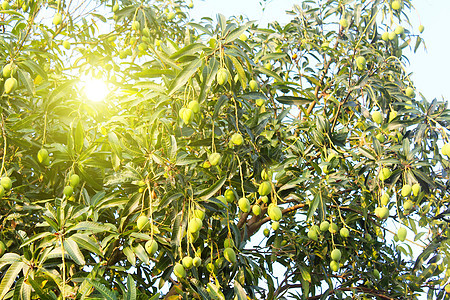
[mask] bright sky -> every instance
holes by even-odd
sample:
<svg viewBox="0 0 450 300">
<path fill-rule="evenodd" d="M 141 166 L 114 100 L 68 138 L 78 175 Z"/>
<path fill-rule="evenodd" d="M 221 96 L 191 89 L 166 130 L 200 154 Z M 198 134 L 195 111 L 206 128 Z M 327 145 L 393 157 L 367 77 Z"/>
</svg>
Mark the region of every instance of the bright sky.
<svg viewBox="0 0 450 300">
<path fill-rule="evenodd" d="M 448 38 L 448 23 L 447 19 L 450 15 L 450 0 L 414 0 L 413 2 L 417 9 L 418 15 L 413 12 L 410 16 L 411 21 L 415 26 L 413 31 L 418 32 L 417 28 L 420 22 L 425 26 L 425 30 L 422 35 L 425 40 L 427 47 L 427 51 L 421 50 L 415 55 L 408 53 L 404 51 L 410 60 L 411 65 L 407 66 L 407 70 L 413 73 L 413 80 L 418 90 L 430 101 L 434 98 L 450 100 L 450 61 L 448 58 L 448 52 L 450 48 L 450 41 Z M 266 4 L 266 8 L 264 12 L 262 10 L 261 0 L 193 0 L 194 8 L 191 12 L 191 17 L 198 19 L 204 16 L 208 16 L 214 19 L 217 13 L 221 13 L 228 17 L 235 15 L 245 15 L 251 20 L 257 20 L 261 25 L 274 20 L 278 20 L 281 23 L 285 23 L 289 20 L 289 16 L 286 16 L 285 11 L 290 9 L 293 4 L 300 4 L 302 0 L 269 0 Z"/>
</svg>

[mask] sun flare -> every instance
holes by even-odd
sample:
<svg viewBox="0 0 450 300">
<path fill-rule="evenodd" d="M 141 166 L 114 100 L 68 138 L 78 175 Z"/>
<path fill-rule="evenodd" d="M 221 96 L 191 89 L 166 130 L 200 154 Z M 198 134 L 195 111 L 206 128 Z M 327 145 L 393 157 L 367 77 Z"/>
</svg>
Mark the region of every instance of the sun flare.
<svg viewBox="0 0 450 300">
<path fill-rule="evenodd" d="M 109 92 L 109 89 L 107 84 L 103 81 L 98 79 L 89 78 L 84 80 L 83 79 L 82 84 L 84 93 L 89 100 L 95 102 L 99 102 L 104 101 Z"/>
</svg>

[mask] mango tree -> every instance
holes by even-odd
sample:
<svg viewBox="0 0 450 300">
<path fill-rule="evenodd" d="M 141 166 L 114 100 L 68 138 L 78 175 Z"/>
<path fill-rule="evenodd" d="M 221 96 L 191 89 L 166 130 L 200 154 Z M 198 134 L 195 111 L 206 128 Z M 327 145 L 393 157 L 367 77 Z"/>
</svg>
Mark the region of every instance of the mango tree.
<svg viewBox="0 0 450 300">
<path fill-rule="evenodd" d="M 288 12 L 291 19 L 286 25 L 275 22 L 263 27 L 242 17 L 193 20 L 188 16 L 193 2 L 161 0 L 138 1 L 102 1 L 4 0 L 0 14 L 0 63 L 3 72 L 0 87 L 1 123 L 1 188 L 0 299 L 396 299 L 413 299 L 427 293 L 429 299 L 444 299 L 448 286 L 448 175 L 450 148 L 447 137 L 450 116 L 445 103 L 426 99 L 414 87 L 405 54 L 422 46 L 422 26 L 414 28 L 412 1 L 336 1 L 302 1 Z"/>
</svg>

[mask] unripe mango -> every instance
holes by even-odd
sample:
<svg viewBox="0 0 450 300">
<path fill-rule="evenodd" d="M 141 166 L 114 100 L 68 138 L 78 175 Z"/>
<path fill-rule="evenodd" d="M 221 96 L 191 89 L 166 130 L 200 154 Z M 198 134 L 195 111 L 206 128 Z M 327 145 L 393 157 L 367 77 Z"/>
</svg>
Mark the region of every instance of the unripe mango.
<svg viewBox="0 0 450 300">
<path fill-rule="evenodd" d="M 406 197 L 410 195 L 411 194 L 412 188 L 409 184 L 405 184 L 402 188 L 401 193 L 403 197 Z"/>
<path fill-rule="evenodd" d="M 73 187 L 69 185 L 70 186 L 65 186 L 63 190 L 63 194 L 67 197 L 70 197 L 73 193 Z"/>
<path fill-rule="evenodd" d="M 235 201 L 235 197 L 234 193 L 232 189 L 227 189 L 224 194 L 224 196 L 227 202 L 230 203 L 234 202 Z"/>
<path fill-rule="evenodd" d="M 3 187 L 5 191 L 9 191 L 12 187 L 12 182 L 10 178 L 8 177 L 3 177 L 0 179 L 0 183 L 2 187 Z"/>
<path fill-rule="evenodd" d="M 142 215 L 138 217 L 137 222 L 137 227 L 139 231 L 146 230 L 149 226 L 149 218 L 147 216 L 143 215 Z"/>
<path fill-rule="evenodd" d="M 251 81 L 250 79 L 249 86 L 250 90 L 252 91 L 256 91 L 258 89 L 258 85 L 257 81 L 252 79 Z"/>
<path fill-rule="evenodd" d="M 56 13 L 54 16 L 53 21 L 53 23 L 55 26 L 59 26 L 57 25 L 61 24 L 62 20 L 62 15 L 60 13 Z"/>
<path fill-rule="evenodd" d="M 194 212 L 194 216 L 198 218 L 203 221 L 205 216 L 205 212 L 204 211 L 199 209 L 195 209 Z"/>
<path fill-rule="evenodd" d="M 140 23 L 137 21 L 133 21 L 132 24 L 132 29 L 136 31 L 138 31 L 140 28 Z"/>
<path fill-rule="evenodd" d="M 419 183 L 415 183 L 412 187 L 412 191 L 414 196 L 418 196 L 419 193 L 421 189 L 421 187 Z"/>
<path fill-rule="evenodd" d="M 232 264 L 236 262 L 236 255 L 233 249 L 231 248 L 225 248 L 223 253 L 225 258 L 228 262 L 232 263 Z"/>
<path fill-rule="evenodd" d="M 414 204 L 411 200 L 408 200 L 404 202 L 403 207 L 404 210 L 407 211 L 411 210 L 413 208 Z"/>
<path fill-rule="evenodd" d="M 341 257 L 341 251 L 338 249 L 334 249 L 331 253 L 331 259 L 335 261 L 340 261 Z"/>
<path fill-rule="evenodd" d="M 182 264 L 185 269 L 189 269 L 192 268 L 193 264 L 193 259 L 189 256 L 185 256 L 182 260 Z"/>
<path fill-rule="evenodd" d="M 337 224 L 335 223 L 331 223 L 329 229 L 328 229 L 330 233 L 335 234 L 339 231 L 339 228 Z"/>
<path fill-rule="evenodd" d="M 153 239 L 149 240 L 145 243 L 145 249 L 147 252 L 151 257 L 156 253 L 158 249 L 158 245 L 157 242 Z"/>
<path fill-rule="evenodd" d="M 404 241 L 405 241 L 407 235 L 407 231 L 404 227 L 400 227 L 402 228 L 399 228 L 397 235 L 399 240 L 403 242 Z"/>
<path fill-rule="evenodd" d="M 200 107 L 198 101 L 194 100 L 188 103 L 188 108 L 192 110 L 194 113 L 198 113 L 200 111 Z"/>
<path fill-rule="evenodd" d="M 253 204 L 252 211 L 255 216 L 259 216 L 261 213 L 261 207 L 259 205 L 255 204 L 254 206 Z"/>
<path fill-rule="evenodd" d="M 219 164 L 221 157 L 222 156 L 218 153 L 214 152 L 215 153 L 211 153 L 208 157 L 208 159 L 212 166 L 214 166 L 218 164 Z"/>
<path fill-rule="evenodd" d="M 224 248 L 233 248 L 234 246 L 234 242 L 232 238 L 227 238 L 226 240 L 225 238 L 224 244 Z"/>
<path fill-rule="evenodd" d="M 391 172 L 390 169 L 385 167 L 384 169 L 383 167 L 379 174 L 379 178 L 382 182 L 383 181 L 387 179 L 391 176 Z"/>
<path fill-rule="evenodd" d="M 219 85 L 222 85 L 226 83 L 228 79 L 228 73 L 227 69 L 223 68 L 222 68 L 218 70 L 216 77 L 217 81 Z"/>
<path fill-rule="evenodd" d="M 244 141 L 242 135 L 238 133 L 234 133 L 231 138 L 231 142 L 236 145 L 241 145 L 243 142 Z"/>
<path fill-rule="evenodd" d="M 280 226 L 279 222 L 276 221 L 272 223 L 271 226 L 274 231 L 278 230 Z"/>
<path fill-rule="evenodd" d="M 195 267 L 199 267 L 200 266 L 202 262 L 201 258 L 196 256 L 196 257 L 193 258 L 193 264 Z"/>
<path fill-rule="evenodd" d="M 6 79 L 6 80 L 4 84 L 4 92 L 7 94 L 12 93 L 17 87 L 17 80 L 14 78 L 13 77 Z"/>
<path fill-rule="evenodd" d="M 348 238 L 350 233 L 349 230 L 345 227 L 344 227 L 340 229 L 340 236 L 344 238 Z"/>
<path fill-rule="evenodd" d="M 328 230 L 330 226 L 330 223 L 327 221 L 322 221 L 320 225 L 320 231 L 324 232 Z"/>
<path fill-rule="evenodd" d="M 39 163 L 43 164 L 42 163 L 48 158 L 48 151 L 45 149 L 40 149 L 38 152 L 37 156 Z"/>
<path fill-rule="evenodd" d="M 176 263 L 174 267 L 173 271 L 177 278 L 185 278 L 186 276 L 186 271 L 182 264 L 178 263 Z"/>
<path fill-rule="evenodd" d="M 239 199 L 238 204 L 238 205 L 242 212 L 247 213 L 250 211 L 250 203 L 248 199 L 244 197 L 243 197 Z"/>
<path fill-rule="evenodd" d="M 356 64 L 358 69 L 360 70 L 364 70 L 366 67 L 366 59 L 362 56 L 358 56 L 356 59 Z"/>
<path fill-rule="evenodd" d="M 384 207 L 385 206 L 389 203 L 389 195 L 387 193 L 383 193 L 383 195 L 381 197 L 381 203 Z"/>
<path fill-rule="evenodd" d="M 377 123 L 380 124 L 382 123 L 383 119 L 383 117 L 380 111 L 374 111 L 371 116 L 372 116 L 372 120 Z"/>
<path fill-rule="evenodd" d="M 307 234 L 308 238 L 312 239 L 310 240 L 318 241 L 318 236 L 317 231 L 314 227 L 314 229 L 311 227 Z"/>
<path fill-rule="evenodd" d="M 333 272 L 337 272 L 339 269 L 340 268 L 339 263 L 333 260 L 330 263 L 330 268 Z"/>
<path fill-rule="evenodd" d="M 270 194 L 272 189 L 271 183 L 269 181 L 265 181 L 261 183 L 258 189 L 258 193 L 262 196 L 265 196 Z"/>
<path fill-rule="evenodd" d="M 191 233 L 197 233 L 201 229 L 203 225 L 202 220 L 196 217 L 194 217 L 189 221 L 188 230 Z"/>
<path fill-rule="evenodd" d="M 273 204 L 270 204 L 267 211 L 269 216 L 271 220 L 276 221 L 277 221 L 281 220 L 282 216 L 282 212 L 280 208 L 275 204 L 271 203 Z"/>
</svg>

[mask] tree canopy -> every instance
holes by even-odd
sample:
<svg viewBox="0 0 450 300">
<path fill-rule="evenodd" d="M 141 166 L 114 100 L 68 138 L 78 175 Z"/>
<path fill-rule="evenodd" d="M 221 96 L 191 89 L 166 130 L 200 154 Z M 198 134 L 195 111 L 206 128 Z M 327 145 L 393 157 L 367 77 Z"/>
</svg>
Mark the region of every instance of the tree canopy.
<svg viewBox="0 0 450 300">
<path fill-rule="evenodd" d="M 415 299 L 426 295 L 430 299 L 448 298 L 448 225 L 449 111 L 445 102 L 425 99 L 415 87 L 408 70 L 409 60 L 405 54 L 424 45 L 420 35 L 425 27 L 414 28 L 409 18 L 416 18 L 411 0 L 303 0 L 289 11 L 290 20 L 286 25 L 275 21 L 264 28 L 244 17 L 191 19 L 188 14 L 194 3 L 177 0 L 115 1 L 3 0 L 0 16 L 0 64 L 3 76 L 0 80 L 1 130 L 0 299 Z"/>
</svg>

